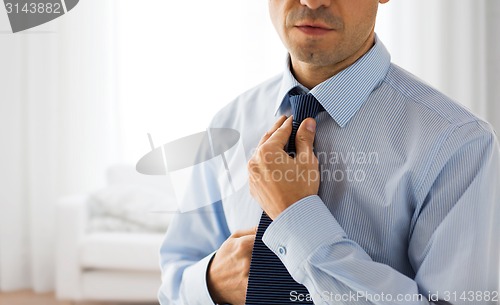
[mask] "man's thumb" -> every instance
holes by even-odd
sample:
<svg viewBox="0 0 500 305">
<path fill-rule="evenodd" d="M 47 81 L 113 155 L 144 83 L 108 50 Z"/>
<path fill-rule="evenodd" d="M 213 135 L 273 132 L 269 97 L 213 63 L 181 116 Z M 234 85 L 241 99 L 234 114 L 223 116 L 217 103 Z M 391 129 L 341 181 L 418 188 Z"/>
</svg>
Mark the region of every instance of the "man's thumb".
<svg viewBox="0 0 500 305">
<path fill-rule="evenodd" d="M 298 128 L 295 140 L 297 154 L 305 152 L 306 153 L 313 153 L 313 145 L 315 136 L 316 128 L 316 121 L 312 118 L 306 118 L 301 124 Z"/>
</svg>

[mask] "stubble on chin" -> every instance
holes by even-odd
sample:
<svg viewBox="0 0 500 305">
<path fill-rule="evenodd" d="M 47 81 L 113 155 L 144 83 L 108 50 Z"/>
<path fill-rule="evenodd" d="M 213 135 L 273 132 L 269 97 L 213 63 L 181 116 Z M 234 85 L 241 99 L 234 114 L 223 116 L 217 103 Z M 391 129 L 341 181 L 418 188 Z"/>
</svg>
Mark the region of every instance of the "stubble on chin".
<svg viewBox="0 0 500 305">
<path fill-rule="evenodd" d="M 300 38 L 288 37 L 287 48 L 292 56 L 296 59 L 303 62 L 319 66 L 328 64 L 334 61 L 341 59 L 339 46 L 328 45 L 324 47 L 325 42 L 314 38 L 310 38 L 300 42 Z M 327 26 L 337 32 L 343 32 L 345 25 L 343 19 L 339 16 L 337 16 L 327 9 L 323 8 L 312 10 L 306 7 L 298 7 L 298 8 L 290 11 L 286 17 L 285 24 L 286 31 L 291 33 L 296 24 L 299 24 L 306 21 L 309 22 L 319 22 Z"/>
</svg>

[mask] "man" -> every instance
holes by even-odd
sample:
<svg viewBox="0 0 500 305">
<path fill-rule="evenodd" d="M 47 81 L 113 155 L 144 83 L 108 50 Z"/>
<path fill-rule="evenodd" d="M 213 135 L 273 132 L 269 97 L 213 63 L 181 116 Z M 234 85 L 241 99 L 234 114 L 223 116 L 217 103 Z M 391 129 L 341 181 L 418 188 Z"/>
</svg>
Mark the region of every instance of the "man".
<svg viewBox="0 0 500 305">
<path fill-rule="evenodd" d="M 500 171 L 498 143 L 490 126 L 449 99 L 390 62 L 390 56 L 373 31 L 378 5 L 389 0 L 269 0 L 270 13 L 274 26 L 289 52 L 288 66 L 284 73 L 245 93 L 219 112 L 211 126 L 239 130 L 248 157 L 249 184 L 232 196 L 194 213 L 179 214 L 172 222 L 161 250 L 163 281 L 159 294 L 161 304 L 311 304 L 495 304 L 498 299 Z M 306 288 L 306 293 L 284 288 L 290 302 L 274 301 L 274 295 L 284 289 L 278 281 L 272 282 L 273 275 L 280 267 L 262 268 L 256 250 L 259 242 L 269 249 L 296 284 Z M 298 96 L 313 96 L 323 111 L 303 120 L 297 131 L 290 114 L 294 113 L 292 98 Z M 295 133 L 296 154 L 289 157 L 287 145 L 290 135 Z M 267 215 L 273 222 L 263 227 L 263 220 Z"/>
</svg>

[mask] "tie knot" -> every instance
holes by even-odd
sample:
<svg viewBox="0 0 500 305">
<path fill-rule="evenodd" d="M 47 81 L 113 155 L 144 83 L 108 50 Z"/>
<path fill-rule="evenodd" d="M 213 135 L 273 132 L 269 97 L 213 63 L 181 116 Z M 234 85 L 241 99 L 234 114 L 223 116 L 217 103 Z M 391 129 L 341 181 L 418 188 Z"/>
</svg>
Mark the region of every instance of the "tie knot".
<svg viewBox="0 0 500 305">
<path fill-rule="evenodd" d="M 302 121 L 309 117 L 315 118 L 318 113 L 324 109 L 313 95 L 309 93 L 310 94 L 291 95 L 290 93 L 289 99 L 293 116 L 292 129 L 288 144 L 286 150 L 289 154 L 293 155 L 296 151 L 295 142 L 296 135 L 300 125 Z"/>
<path fill-rule="evenodd" d="M 293 118 L 293 120 L 300 123 L 305 119 L 309 117 L 314 118 L 323 108 L 317 100 L 311 93 L 307 94 L 293 95 L 289 96 L 289 101 L 290 101 Z"/>
</svg>

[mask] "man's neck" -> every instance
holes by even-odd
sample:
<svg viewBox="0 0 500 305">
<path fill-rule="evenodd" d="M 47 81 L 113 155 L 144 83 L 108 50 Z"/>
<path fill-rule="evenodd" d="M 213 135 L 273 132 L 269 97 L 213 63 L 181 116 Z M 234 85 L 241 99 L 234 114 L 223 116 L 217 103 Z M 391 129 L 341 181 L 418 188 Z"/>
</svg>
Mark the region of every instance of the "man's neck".
<svg viewBox="0 0 500 305">
<path fill-rule="evenodd" d="M 335 64 L 326 66 L 320 66 L 304 62 L 297 60 L 291 59 L 291 64 L 292 72 L 299 83 L 300 83 L 309 89 L 311 89 L 345 69 L 354 63 L 365 54 L 373 47 L 375 40 L 375 34 L 373 32 L 359 50 L 347 58 Z"/>
</svg>

